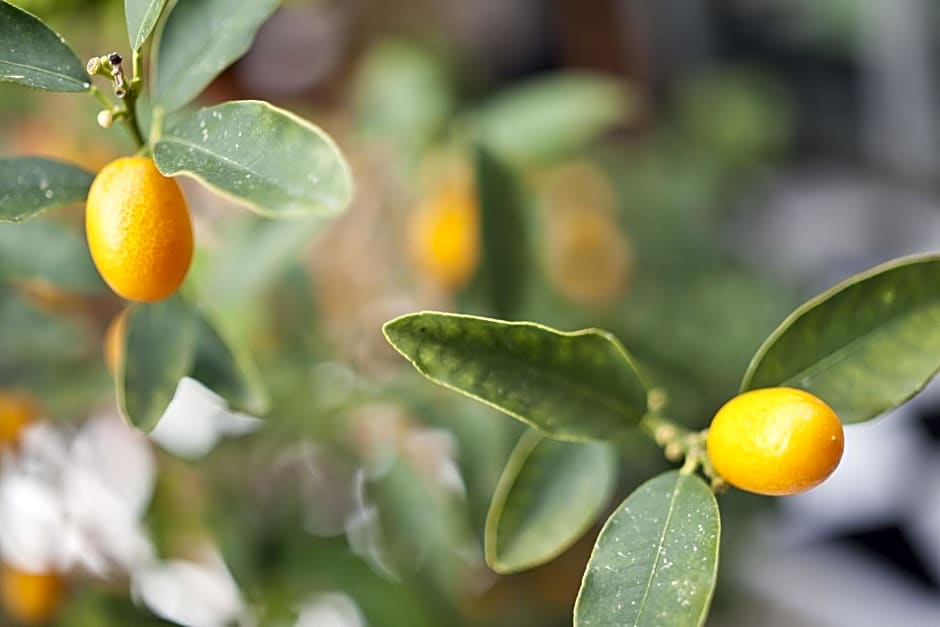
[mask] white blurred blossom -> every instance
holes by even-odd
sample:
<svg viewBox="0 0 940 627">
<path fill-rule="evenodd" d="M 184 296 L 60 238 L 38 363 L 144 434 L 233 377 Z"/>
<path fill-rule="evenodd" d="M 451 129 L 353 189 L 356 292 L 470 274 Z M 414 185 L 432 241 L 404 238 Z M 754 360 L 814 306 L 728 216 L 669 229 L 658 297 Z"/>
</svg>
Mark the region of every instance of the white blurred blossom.
<svg viewBox="0 0 940 627">
<path fill-rule="evenodd" d="M 315 596 L 305 603 L 301 609 L 295 627 L 366 627 L 366 622 L 356 603 L 347 595 L 340 593 L 327 593 Z"/>
<path fill-rule="evenodd" d="M 0 477 L 0 555 L 5 562 L 27 572 L 65 572 L 81 569 L 100 577 L 109 577 L 117 572 L 128 571 L 152 558 L 153 550 L 141 518 L 151 499 L 155 480 L 155 464 L 148 441 L 115 416 L 104 416 L 90 419 L 75 433 L 39 421 L 24 430 L 19 450 L 4 452 Z"/>
<path fill-rule="evenodd" d="M 253 432 L 263 424 L 263 420 L 244 414 L 230 411 L 226 402 L 219 396 L 192 378 L 185 377 L 179 382 L 174 396 L 156 427 L 150 434 L 151 439 L 169 452 L 186 459 L 197 459 L 204 456 L 225 437 L 234 437 Z"/>
<path fill-rule="evenodd" d="M 152 563 L 137 569 L 131 575 L 132 594 L 137 601 L 144 604 L 157 616 L 187 627 L 222 627 L 234 623 L 247 624 L 247 609 L 238 587 L 220 554 L 212 545 L 204 545 L 196 560 L 170 560 Z"/>
</svg>

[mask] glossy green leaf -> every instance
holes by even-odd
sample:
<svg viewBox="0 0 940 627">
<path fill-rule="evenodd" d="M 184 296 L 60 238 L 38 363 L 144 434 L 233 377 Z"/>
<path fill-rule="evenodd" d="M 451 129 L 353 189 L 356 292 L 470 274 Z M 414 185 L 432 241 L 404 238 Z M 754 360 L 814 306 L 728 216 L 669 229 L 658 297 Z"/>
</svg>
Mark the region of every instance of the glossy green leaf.
<svg viewBox="0 0 940 627">
<path fill-rule="evenodd" d="M 741 390 L 775 386 L 788 386 L 804 389 L 820 397 L 835 410 L 844 423 L 853 423 L 868 420 L 906 401 L 924 386 L 940 368 L 940 293 L 936 290 L 940 280 L 940 256 L 930 255 L 894 260 L 847 279 L 798 308 L 767 339 L 753 358 L 741 385 Z"/>
<path fill-rule="evenodd" d="M 139 430 L 149 431 L 154 428 L 172 399 L 180 379 L 190 373 L 194 365 L 197 334 L 196 319 L 178 296 L 156 303 L 132 305 L 128 315 L 123 363 L 119 364 L 116 380 L 118 405 L 128 421 Z"/>
<path fill-rule="evenodd" d="M 226 400 L 232 409 L 257 415 L 266 412 L 268 405 L 268 398 L 255 366 L 248 356 L 231 342 L 227 342 L 206 319 L 199 317 L 196 322 L 196 344 L 194 362 L 189 375 Z"/>
<path fill-rule="evenodd" d="M 567 73 L 537 78 L 500 95 L 484 107 L 479 120 L 481 137 L 487 146 L 502 156 L 518 161 L 542 161 L 560 157 L 575 151 L 604 132 L 625 121 L 635 107 L 634 100 L 627 86 L 617 79 L 585 73 Z"/>
<path fill-rule="evenodd" d="M 92 294 L 102 292 L 105 286 L 93 264 L 83 235 L 59 222 L 51 220 L 35 220 L 22 224 L 0 224 L 0 279 L 54 287 L 55 289 L 75 293 Z"/>
<path fill-rule="evenodd" d="M 249 49 L 258 29 L 273 13 L 279 4 L 279 0 L 180 0 L 172 9 L 154 47 L 153 100 L 154 106 L 171 112 L 189 103 L 225 69 Z"/>
<path fill-rule="evenodd" d="M 73 165 L 45 158 L 34 157 L 0 158 L 0 222 L 24 222 L 49 209 L 84 201 L 95 175 Z"/>
<path fill-rule="evenodd" d="M 514 323 L 472 316 L 432 312 L 404 315 L 385 324 L 384 333 L 389 342 L 424 375 L 435 382 L 488 404 L 559 440 L 578 441 L 609 438 L 637 424 L 646 411 L 646 392 L 631 359 L 617 339 L 607 332 L 591 329 L 567 333 L 529 322 Z"/>
<path fill-rule="evenodd" d="M 485 538 L 486 562 L 498 573 L 511 573 L 546 563 L 567 549 L 591 526 L 607 504 L 615 486 L 617 474 L 617 454 L 611 446 L 603 443 L 570 443 L 547 439 L 531 429 L 521 438 L 508 461 L 493 498 L 487 519 Z"/>
<path fill-rule="evenodd" d="M 524 298 L 528 263 L 526 223 L 524 210 L 526 201 L 521 182 L 515 172 L 485 148 L 479 147 L 476 154 L 476 176 L 482 219 L 483 256 L 478 278 L 481 286 L 487 293 L 497 316 L 512 319 Z"/>
<path fill-rule="evenodd" d="M 30 13 L 10 4 L 4 0 L 0 0 L 0 82 L 10 82 L 34 89 L 63 92 L 80 92 L 89 90 L 90 80 L 83 64 L 75 53 L 65 42 L 63 38 Z"/>
<path fill-rule="evenodd" d="M 167 0 L 125 0 L 125 12 L 127 28 L 130 43 L 132 50 L 139 50 L 150 36 L 162 12 Z"/>
<path fill-rule="evenodd" d="M 624 625 L 639 627 L 697 627 L 704 624 L 716 581 L 720 532 L 719 512 L 713 493 L 699 477 L 670 471 L 647 481 L 625 500 L 611 516 L 600 533 L 586 569 L 575 607 L 573 624 L 577 627 L 620 627 Z"/>
<path fill-rule="evenodd" d="M 350 170 L 333 140 L 317 127 L 289 112 L 259 101 L 235 101 L 204 109 L 183 117 L 162 131 L 154 146 L 154 159 L 161 172 L 168 176 L 182 174 L 194 177 L 215 190 L 263 215 L 278 217 L 338 214 L 351 201 L 352 189 Z"/>
</svg>

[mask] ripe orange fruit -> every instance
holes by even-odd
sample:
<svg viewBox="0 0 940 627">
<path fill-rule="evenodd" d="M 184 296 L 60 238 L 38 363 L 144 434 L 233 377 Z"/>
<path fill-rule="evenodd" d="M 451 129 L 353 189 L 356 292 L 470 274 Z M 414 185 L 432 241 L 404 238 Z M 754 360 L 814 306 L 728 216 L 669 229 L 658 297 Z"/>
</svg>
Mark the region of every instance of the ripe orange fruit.
<svg viewBox="0 0 940 627">
<path fill-rule="evenodd" d="M 826 479 L 838 466 L 843 452 L 844 440 L 842 425 L 834 411 L 819 398 L 803 390 L 783 387 L 776 387 L 748 391 L 733 398 L 720 408 L 713 419 L 707 435 L 707 451 L 715 470 L 730 484 L 747 491 L 768 495 L 791 495 L 811 489 Z"/>
<path fill-rule="evenodd" d="M 46 624 L 52 619 L 61 602 L 63 593 L 61 577 L 53 573 L 43 573 L 37 574 L 24 572 L 5 564 L 0 567 L 0 600 L 6 613 L 17 621 L 26 625 Z"/>
<path fill-rule="evenodd" d="M 410 226 L 409 245 L 412 257 L 419 271 L 433 281 L 448 289 L 455 290 L 465 285 L 472 276 L 479 263 L 481 242 L 479 209 L 477 199 L 471 181 L 451 180 L 441 184 L 426 197 L 415 210 Z"/>
<path fill-rule="evenodd" d="M 101 276 L 115 292 L 126 299 L 140 301 L 157 301 L 171 295 L 185 278 L 193 256 L 193 234 L 188 207 L 176 181 L 161 175 L 151 159 L 140 157 L 123 157 L 111 162 L 99 171 L 90 188 L 86 206 L 86 232 L 91 255 Z"/>
<path fill-rule="evenodd" d="M 18 439 L 21 429 L 39 417 L 40 411 L 38 405 L 30 395 L 22 392 L 6 390 L 8 391 L 0 391 L 0 445 L 14 442 Z"/>
<path fill-rule="evenodd" d="M 128 310 L 124 308 L 110 323 L 105 334 L 103 346 L 103 354 L 106 367 L 112 376 L 116 375 L 118 366 L 122 359 L 124 338 L 126 333 Z"/>
</svg>

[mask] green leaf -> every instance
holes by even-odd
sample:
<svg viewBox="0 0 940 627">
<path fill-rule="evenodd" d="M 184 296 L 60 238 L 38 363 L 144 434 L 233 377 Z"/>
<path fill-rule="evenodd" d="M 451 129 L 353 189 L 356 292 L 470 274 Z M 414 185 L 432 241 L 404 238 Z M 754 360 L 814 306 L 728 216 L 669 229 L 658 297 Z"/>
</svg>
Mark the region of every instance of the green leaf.
<svg viewBox="0 0 940 627">
<path fill-rule="evenodd" d="M 75 293 L 94 294 L 102 292 L 105 286 L 93 264 L 84 237 L 65 225 L 51 220 L 37 220 L 22 224 L 0 224 L 0 280 L 7 280 L 52 286 L 57 289 Z"/>
<path fill-rule="evenodd" d="M 577 150 L 602 133 L 625 121 L 635 107 L 634 100 L 627 86 L 617 79 L 585 73 L 567 73 L 537 78 L 498 96 L 484 107 L 479 120 L 481 137 L 486 145 L 502 156 L 512 160 L 540 162 L 560 157 Z"/>
<path fill-rule="evenodd" d="M 237 348 L 235 344 L 226 341 L 206 319 L 199 317 L 196 322 L 196 340 L 195 357 L 192 369 L 189 375 L 226 400 L 232 409 L 257 414 L 263 414 L 268 408 L 268 396 L 255 366 L 247 354 Z"/>
<path fill-rule="evenodd" d="M 511 169 L 483 147 L 479 147 L 476 154 L 476 174 L 482 218 L 483 260 L 479 273 L 479 280 L 488 293 L 496 314 L 502 318 L 512 318 L 524 296 L 528 265 L 526 225 L 524 211 L 526 199 L 519 179 Z"/>
<path fill-rule="evenodd" d="M 349 168 L 334 141 L 317 127 L 291 113 L 259 101 L 235 101 L 204 109 L 194 114 L 185 116 L 163 132 L 153 147 L 154 159 L 161 172 L 168 176 L 183 174 L 197 179 L 215 190 L 263 215 L 278 217 L 337 214 L 347 206 L 352 196 L 352 182 Z"/>
<path fill-rule="evenodd" d="M 44 158 L 32 157 L 0 158 L 0 222 L 24 222 L 49 209 L 84 201 L 90 186 L 94 178 L 93 174 L 71 164 Z"/>
<path fill-rule="evenodd" d="M 439 55 L 403 40 L 386 39 L 372 46 L 360 64 L 354 87 L 354 101 L 358 125 L 368 136 L 391 141 L 407 157 L 416 159 L 445 124 L 454 106 L 453 89 Z"/>
<path fill-rule="evenodd" d="M 33 15 L 4 1 L 0 0 L 0 82 L 10 82 L 34 89 L 63 92 L 85 92 L 91 87 L 90 79 L 83 64 L 73 50 L 65 43 L 64 39 Z"/>
<path fill-rule="evenodd" d="M 617 454 L 611 446 L 601 443 L 569 443 L 547 439 L 531 429 L 521 438 L 508 461 L 493 498 L 487 519 L 485 537 L 486 562 L 498 573 L 512 573 L 546 563 L 567 549 L 590 527 L 606 505 L 614 489 L 617 475 Z"/>
<path fill-rule="evenodd" d="M 555 439 L 573 441 L 609 438 L 637 424 L 646 411 L 646 393 L 637 371 L 622 345 L 609 333 L 594 329 L 567 333 L 529 322 L 514 323 L 472 316 L 432 312 L 404 315 L 385 324 L 384 333 L 389 342 L 423 374 L 434 382 L 490 405 Z"/>
<path fill-rule="evenodd" d="M 170 13 L 154 47 L 153 103 L 168 112 L 176 110 L 190 102 L 227 67 L 247 52 L 253 41 L 257 30 L 273 13 L 279 5 L 279 0 L 184 0 L 177 3 Z"/>
<path fill-rule="evenodd" d="M 125 362 L 118 367 L 117 382 L 119 406 L 132 425 L 147 432 L 153 429 L 173 398 L 179 382 L 185 375 L 195 379 L 227 401 L 233 409 L 262 414 L 268 407 L 268 398 L 255 366 L 241 348 L 227 341 L 200 312 L 177 296 L 158 303 L 133 305 L 130 309 L 123 353 Z"/>
<path fill-rule="evenodd" d="M 172 399 L 180 379 L 191 372 L 195 358 L 197 321 L 179 297 L 172 297 L 159 303 L 138 304 L 131 307 L 128 313 L 127 327 L 122 361 L 119 365 L 116 377 L 118 406 L 131 425 L 145 432 L 154 428 Z"/>
<path fill-rule="evenodd" d="M 904 402 L 921 389 L 940 368 L 940 294 L 936 291 L 940 276 L 940 255 L 928 255 L 893 260 L 847 279 L 798 308 L 767 339 L 754 356 L 741 384 L 741 391 L 763 387 L 786 386 L 803 389 L 820 397 L 835 410 L 844 423 L 855 423 L 870 419 Z"/>
<path fill-rule="evenodd" d="M 671 471 L 647 481 L 625 500 L 609 519 L 600 533 L 586 569 L 574 610 L 574 626 L 591 627 L 631 625 L 637 627 L 697 627 L 705 622 L 717 575 L 720 522 L 718 507 L 712 492 L 699 477 Z"/>
<path fill-rule="evenodd" d="M 130 45 L 133 50 L 140 50 L 151 34 L 162 12 L 167 0 L 125 0 L 125 13 Z"/>
</svg>

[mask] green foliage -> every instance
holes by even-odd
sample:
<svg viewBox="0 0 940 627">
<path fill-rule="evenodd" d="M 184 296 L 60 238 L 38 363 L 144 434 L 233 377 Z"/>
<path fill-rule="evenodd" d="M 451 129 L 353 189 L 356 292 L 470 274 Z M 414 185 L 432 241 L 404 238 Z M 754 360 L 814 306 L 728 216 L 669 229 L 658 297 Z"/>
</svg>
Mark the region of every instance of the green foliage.
<svg viewBox="0 0 940 627">
<path fill-rule="evenodd" d="M 155 138 L 154 159 L 161 172 L 168 176 L 183 174 L 193 177 L 221 193 L 263 215 L 271 217 L 298 217 L 310 214 L 335 215 L 344 209 L 351 199 L 352 185 L 350 172 L 334 142 L 317 127 L 288 112 L 261 101 L 235 101 L 207 108 L 175 120 Z M 258 159 L 258 153 L 266 154 L 264 159 Z"/>
<path fill-rule="evenodd" d="M 263 414 L 269 402 L 253 363 L 241 348 L 229 344 L 207 319 L 178 295 L 157 303 L 135 305 L 130 308 L 122 353 L 123 359 L 116 374 L 116 390 L 120 408 L 130 423 L 142 430 L 152 430 L 167 408 L 181 378 L 190 376 L 218 394 L 236 409 Z"/>
<path fill-rule="evenodd" d="M 637 107 L 634 95 L 628 92 L 620 82 L 599 75 L 566 73 L 538 78 L 499 96 L 485 106 L 479 116 L 480 136 L 485 145 L 501 156 L 518 162 L 542 162 L 561 157 L 574 152 L 602 133 L 623 122 Z"/>
<path fill-rule="evenodd" d="M 155 427 L 172 399 L 179 381 L 193 368 L 196 332 L 195 320 L 188 312 L 180 298 L 174 297 L 158 303 L 133 306 L 129 311 L 121 360 L 116 372 L 116 389 L 119 408 L 129 422 L 139 429 L 149 431 Z"/>
<path fill-rule="evenodd" d="M 574 623 L 577 627 L 634 625 L 640 627 L 667 625 L 671 627 L 697 627 L 704 624 L 717 575 L 720 522 L 717 504 L 713 493 L 700 478 L 672 471 L 660 475 L 643 484 L 621 504 L 602 529 L 587 567 L 575 609 Z"/>
<path fill-rule="evenodd" d="M 834 409 L 844 423 L 853 423 L 868 420 L 904 402 L 922 388 L 940 368 L 940 300 L 935 289 L 940 275 L 940 257 L 929 255 L 891 261 L 845 280 L 797 309 L 774 331 L 754 356 L 741 385 L 741 391 L 768 386 L 788 386 L 804 389 L 820 397 Z"/>
<path fill-rule="evenodd" d="M 526 281 L 529 270 L 529 259 L 525 210 L 526 199 L 521 180 L 514 171 L 483 147 L 478 147 L 476 153 L 476 176 L 482 224 L 483 260 L 477 277 L 497 317 L 513 319 L 525 295 Z"/>
<path fill-rule="evenodd" d="M 168 0 L 125 0 L 125 12 L 127 28 L 131 47 L 134 51 L 140 50 L 152 33 Z"/>
<path fill-rule="evenodd" d="M 67 92 L 78 92 L 87 91 L 91 85 L 85 66 L 62 38 L 36 17 L 4 0 L 0 2 L 0 76 L 0 82 L 9 82 L 40 90 Z"/>
<path fill-rule="evenodd" d="M 29 220 L 49 209 L 84 201 L 94 176 L 77 166 L 45 158 L 34 157 L 0 158 L 0 222 L 21 222 Z"/>
<path fill-rule="evenodd" d="M 489 566 L 499 573 L 510 573 L 530 568 L 552 560 L 577 540 L 596 519 L 606 506 L 616 484 L 617 470 L 617 455 L 610 445 L 599 443 L 569 443 L 548 439 L 531 430 L 523 435 L 510 457 L 495 491 L 487 520 L 485 541 L 486 559 Z"/>
<path fill-rule="evenodd" d="M 257 30 L 270 16 L 279 5 L 279 0 L 189 0 L 176 3 L 157 38 L 153 59 L 154 71 L 152 91 L 154 108 L 160 108 L 169 113 L 187 105 L 219 74 L 248 50 Z"/>
<path fill-rule="evenodd" d="M 646 411 L 646 392 L 633 363 L 619 342 L 610 334 L 593 329 L 566 333 L 532 323 L 512 323 L 478 317 L 444 313 L 426 312 L 401 317 L 386 324 L 384 330 L 387 340 L 424 375 L 437 383 L 493 406 L 549 436 L 560 440 L 577 441 L 614 437 L 637 424 Z"/>
<path fill-rule="evenodd" d="M 24 225 L 0 224 L 0 280 L 37 285 L 41 288 L 49 287 L 73 294 L 98 294 L 104 291 L 105 286 L 94 267 L 86 246 L 73 230 L 60 223 L 47 220 L 37 220 Z"/>
</svg>

